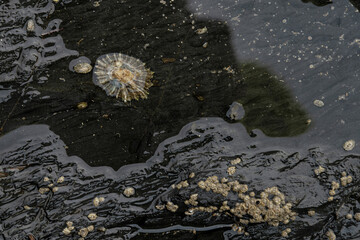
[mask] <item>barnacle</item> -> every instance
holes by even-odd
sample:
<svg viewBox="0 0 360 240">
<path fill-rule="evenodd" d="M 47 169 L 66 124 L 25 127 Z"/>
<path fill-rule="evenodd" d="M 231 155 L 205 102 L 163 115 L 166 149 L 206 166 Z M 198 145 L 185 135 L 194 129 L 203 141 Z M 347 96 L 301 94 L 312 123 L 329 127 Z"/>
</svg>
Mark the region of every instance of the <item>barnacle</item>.
<svg viewBox="0 0 360 240">
<path fill-rule="evenodd" d="M 120 98 L 125 102 L 130 101 L 134 99 L 138 100 L 140 98 L 144 99 L 147 98 L 148 92 L 147 90 L 153 85 L 150 80 L 154 74 L 150 70 L 145 68 L 145 64 L 143 62 L 136 58 L 119 53 L 110 53 L 99 57 L 96 61 L 93 74 L 93 80 L 94 84 L 104 89 L 109 96 L 115 96 L 116 98 Z"/>
</svg>

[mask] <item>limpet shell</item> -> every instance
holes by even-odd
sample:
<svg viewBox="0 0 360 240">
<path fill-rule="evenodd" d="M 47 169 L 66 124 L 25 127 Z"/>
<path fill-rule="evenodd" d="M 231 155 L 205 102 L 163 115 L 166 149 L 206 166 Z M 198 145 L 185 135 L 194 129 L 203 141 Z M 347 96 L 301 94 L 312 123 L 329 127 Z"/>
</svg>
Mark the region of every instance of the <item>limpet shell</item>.
<svg viewBox="0 0 360 240">
<path fill-rule="evenodd" d="M 92 68 L 90 59 L 87 58 L 87 57 L 81 56 L 83 57 L 80 57 L 71 61 L 69 64 L 69 70 L 73 72 L 84 74 L 91 72 Z"/>
<path fill-rule="evenodd" d="M 314 100 L 313 104 L 318 107 L 320 107 L 320 108 L 324 106 L 324 102 L 321 100 L 315 99 L 317 100 Z"/>
<path fill-rule="evenodd" d="M 88 73 L 92 70 L 92 66 L 88 63 L 78 63 L 78 64 L 74 66 L 74 70 L 75 72 L 84 74 Z"/>
<path fill-rule="evenodd" d="M 351 140 L 346 141 L 343 146 L 344 150 L 349 151 L 351 151 L 355 146 L 355 141 L 351 139 Z"/>
<path fill-rule="evenodd" d="M 148 94 L 148 90 L 152 85 L 150 80 L 154 74 L 150 70 L 145 68 L 145 64 L 138 59 L 121 53 L 108 53 L 97 58 L 93 73 L 93 83 L 106 91 L 107 95 L 122 99 L 125 102 L 133 100 L 133 99 L 138 100 L 139 98 L 146 99 Z"/>
</svg>

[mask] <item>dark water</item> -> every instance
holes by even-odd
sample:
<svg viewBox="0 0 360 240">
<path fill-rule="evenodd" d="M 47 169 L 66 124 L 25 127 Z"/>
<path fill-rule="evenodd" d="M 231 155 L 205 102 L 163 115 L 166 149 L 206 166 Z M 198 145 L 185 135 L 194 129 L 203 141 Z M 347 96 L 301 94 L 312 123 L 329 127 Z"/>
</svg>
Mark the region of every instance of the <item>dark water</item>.
<svg viewBox="0 0 360 240">
<path fill-rule="evenodd" d="M 359 117 L 357 113 L 360 47 L 357 2 L 298 1 L 294 2 L 276 1 L 94 1 L 33 1 L 23 2 L 11 0 L 0 2 L 0 124 L 1 128 L 0 147 L 0 239 L 27 239 L 31 233 L 37 239 L 79 239 L 78 230 L 92 224 L 96 227 L 86 238 L 105 239 L 281 239 L 281 231 L 291 227 L 290 239 L 323 239 L 330 228 L 339 239 L 359 239 L 359 222 L 344 216 L 359 213 L 359 150 L 357 145 L 351 152 L 343 151 L 342 144 L 351 138 L 358 142 Z M 224 197 L 199 189 L 196 184 L 210 176 L 226 177 L 246 185 L 258 197 L 266 188 L 277 186 L 298 215 L 296 219 L 276 227 L 263 223 L 245 225 L 248 236 L 231 231 L 231 225 L 240 220 L 230 214 L 196 213 L 190 216 L 185 215 L 188 206 L 183 203 L 194 193 L 198 193 L 201 206 L 220 206 L 224 200 L 233 208 L 239 200 L 234 194 Z M 97 57 L 110 52 L 120 52 L 140 59 L 155 73 L 148 100 L 128 103 L 109 97 L 92 83 L 91 74 L 77 74 L 69 70 L 70 61 L 82 55 L 94 62 Z M 333 201 L 328 201 L 332 181 L 340 182 L 343 171 L 352 177 L 352 182 L 337 189 Z M 40 194 L 39 189 L 48 186 L 43 177 L 49 177 L 59 191 Z M 180 207 L 175 213 L 155 208 L 170 201 Z M 227 172 L 232 160 L 238 157 L 242 159 L 233 176 Z M 69 236 L 62 235 L 67 221 L 73 221 L 75 229 Z M 129 199 L 122 194 L 126 187 L 134 187 L 136 194 Z M 105 197 L 105 202 L 96 207 L 91 203 L 95 196 Z M 179 190 L 170 186 L 187 180 L 190 186 Z M 99 218 L 91 222 L 86 216 L 93 211 Z M 324 106 L 320 108 L 313 104 L 314 99 L 323 100 Z M 313 171 L 321 166 L 327 170 L 318 176 Z M 88 102 L 88 108 L 77 109 L 78 102 Z M 314 217 L 307 216 L 308 209 L 317 211 Z M 173 63 L 165 63 L 162 58 L 175 58 Z M 65 183 L 55 183 L 60 176 L 65 176 Z M 206 28 L 205 34 L 197 34 L 196 30 Z M 34 21 L 34 28 L 29 31 L 29 21 Z M 196 173 L 190 180 L 189 173 Z"/>
</svg>

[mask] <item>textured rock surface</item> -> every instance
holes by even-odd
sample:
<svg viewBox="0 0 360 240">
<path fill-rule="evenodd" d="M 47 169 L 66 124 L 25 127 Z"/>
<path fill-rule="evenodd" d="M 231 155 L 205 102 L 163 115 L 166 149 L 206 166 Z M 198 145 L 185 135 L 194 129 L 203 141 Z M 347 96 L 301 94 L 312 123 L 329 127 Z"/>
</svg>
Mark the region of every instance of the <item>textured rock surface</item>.
<svg viewBox="0 0 360 240">
<path fill-rule="evenodd" d="M 165 139 L 176 134 L 182 126 L 200 117 L 218 116 L 226 118 L 226 111 L 232 102 L 238 100 L 243 103 L 247 114 L 244 120 L 245 124 L 250 123 L 248 129 L 259 128 L 273 136 L 283 136 L 300 134 L 307 128 L 305 113 L 294 100 L 284 84 L 265 69 L 254 64 L 241 67 L 233 55 L 228 27 L 224 22 L 209 20 L 198 20 L 185 9 L 185 2 L 179 1 L 165 5 L 159 2 L 117 1 L 102 1 L 99 7 L 94 7 L 93 2 L 83 1 L 66 4 L 57 4 L 51 18 L 62 19 L 60 34 L 55 31 L 55 37 L 61 35 L 67 47 L 78 51 L 79 55 L 88 57 L 94 63 L 98 56 L 112 52 L 121 52 L 140 59 L 154 72 L 153 83 L 148 99 L 125 104 L 121 101 L 106 96 L 104 92 L 92 83 L 91 74 L 80 75 L 68 70 L 70 59 L 59 61 L 42 71 L 38 68 L 29 84 L 17 86 L 18 94 L 13 93 L 12 99 L 0 105 L 1 114 L 0 121 L 4 133 L 25 124 L 44 123 L 60 136 L 67 145 L 69 153 L 79 156 L 93 166 L 108 165 L 116 169 L 129 163 L 145 161 L 153 154 L 158 144 Z M 77 109 L 79 102 L 88 102 L 86 109 Z M 207 32 L 201 35 L 196 34 L 196 30 L 207 27 Z M 277 92 L 276 96 L 268 91 L 262 91 L 265 87 Z M 175 58 L 174 62 L 164 61 L 164 58 Z M 244 78 L 238 69 L 244 69 Z M 208 48 L 201 46 L 208 41 Z M 277 107 L 269 110 L 269 104 Z"/>
<path fill-rule="evenodd" d="M 74 229 L 68 239 L 78 239 L 77 232 L 81 229 L 93 224 L 96 229 L 106 228 L 105 232 L 96 230 L 88 233 L 88 237 L 95 239 L 112 239 L 116 237 L 140 239 L 158 238 L 163 239 L 196 239 L 200 238 L 215 239 L 280 239 L 282 230 L 291 227 L 290 239 L 320 239 L 330 228 L 339 239 L 358 239 L 360 230 L 360 223 L 353 219 L 346 218 L 347 214 L 355 215 L 359 211 L 359 156 L 352 155 L 339 157 L 322 153 L 320 148 L 299 152 L 285 152 L 280 146 L 289 149 L 285 140 L 275 141 L 273 146 L 269 146 L 270 151 L 262 151 L 263 147 L 250 138 L 241 124 L 229 124 L 218 118 L 199 119 L 185 126 L 178 135 L 168 139 L 159 145 L 155 155 L 144 164 L 127 165 L 116 171 L 107 167 L 90 167 L 80 158 L 67 156 L 63 142 L 44 125 L 38 125 L 22 127 L 0 138 L 0 215 L 2 235 L 6 239 L 23 239 L 29 233 L 41 239 L 64 239 L 63 231 L 67 221 L 73 222 Z M 225 177 L 232 181 L 237 181 L 248 186 L 247 194 L 254 190 L 256 198 L 266 188 L 276 186 L 285 196 L 286 202 L 292 203 L 292 210 L 297 213 L 296 219 L 276 227 L 270 226 L 266 223 L 243 225 L 249 236 L 240 235 L 230 230 L 236 218 L 227 215 L 225 211 L 214 216 L 213 213 L 197 212 L 189 216 L 184 213 L 190 207 L 184 203 L 193 194 L 198 194 L 197 199 L 199 206 L 221 206 L 224 201 L 228 201 L 229 206 L 234 207 L 237 202 L 241 202 L 236 195 L 230 194 L 225 197 L 213 192 L 199 189 L 197 183 L 211 176 Z M 353 179 L 351 183 L 336 189 L 333 201 L 328 202 L 329 192 L 333 181 L 340 182 L 343 170 Z M 242 158 L 241 162 L 236 164 L 235 174 L 229 176 L 226 170 L 234 158 Z M 175 212 L 160 209 L 156 206 L 165 204 L 171 202 L 179 207 Z M 47 187 L 50 183 L 59 188 L 57 192 L 39 193 L 38 188 Z M 135 195 L 126 198 L 122 193 L 126 187 L 133 187 L 136 191 Z M 180 189 L 171 187 L 187 180 L 188 186 Z M 324 166 L 325 171 L 318 175 L 313 172 L 320 166 Z M 91 212 L 97 215 L 96 221 L 89 221 L 88 216 Z M 94 201 L 96 197 L 105 199 L 94 207 Z M 315 210 L 315 216 L 308 216 L 309 210 Z M 64 181 L 57 181 L 64 176 Z M 190 178 L 190 172 L 195 174 Z M 31 209 L 24 209 L 25 205 Z M 195 229 L 197 234 L 191 233 Z"/>
</svg>

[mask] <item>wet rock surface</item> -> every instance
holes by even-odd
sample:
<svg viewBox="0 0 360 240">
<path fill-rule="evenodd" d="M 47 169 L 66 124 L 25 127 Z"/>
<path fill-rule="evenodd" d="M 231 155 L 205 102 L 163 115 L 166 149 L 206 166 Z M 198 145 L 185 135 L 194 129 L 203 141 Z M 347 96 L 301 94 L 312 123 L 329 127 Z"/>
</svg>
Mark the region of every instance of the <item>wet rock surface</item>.
<svg viewBox="0 0 360 240">
<path fill-rule="evenodd" d="M 87 236 L 94 239 L 113 239 L 117 238 L 138 239 L 147 239 L 157 237 L 165 239 L 170 236 L 174 239 L 196 239 L 211 235 L 215 239 L 280 239 L 282 231 L 290 227 L 289 238 L 294 239 L 322 239 L 327 231 L 332 230 L 338 239 L 355 239 L 359 237 L 360 223 L 353 218 L 347 218 L 348 213 L 354 216 L 359 213 L 358 170 L 360 166 L 359 156 L 352 155 L 339 157 L 322 153 L 320 148 L 299 152 L 290 152 L 282 150 L 263 151 L 249 147 L 254 144 L 242 124 L 229 124 L 218 118 L 209 118 L 193 122 L 184 127 L 178 135 L 168 139 L 159 145 L 155 155 L 143 164 L 128 165 L 116 171 L 107 167 L 90 167 L 80 158 L 68 156 L 64 148 L 65 144 L 44 125 L 37 125 L 22 127 L 0 138 L 1 190 L 0 200 L 1 208 L 1 224 L 2 236 L 6 239 L 23 239 L 30 233 L 40 239 L 65 239 L 64 230 L 67 221 L 73 222 L 74 229 L 65 237 L 69 239 L 77 239 L 79 230 L 94 225 L 94 231 L 88 231 Z M 231 226 L 241 219 L 232 217 L 230 211 L 196 212 L 192 215 L 184 214 L 190 207 L 187 202 L 194 193 L 199 206 L 220 208 L 225 200 L 230 208 L 241 202 L 232 192 L 225 196 L 198 187 L 198 183 L 214 176 L 247 185 L 248 190 L 243 190 L 245 195 L 260 197 L 260 193 L 266 189 L 275 186 L 283 193 L 286 201 L 292 204 L 292 209 L 297 215 L 295 219 L 286 224 L 281 223 L 277 226 L 271 226 L 267 223 L 242 224 L 248 235 L 239 234 L 231 230 Z M 338 186 L 332 202 L 328 200 L 333 180 L 339 183 L 344 171 L 352 178 L 352 182 L 343 186 Z M 178 208 L 174 212 L 157 206 L 169 203 L 177 204 Z M 50 191 L 40 194 L 39 189 L 51 185 L 59 188 L 56 192 Z M 123 193 L 129 186 L 136 190 L 134 195 L 126 197 Z M 226 171 L 229 166 L 235 166 L 236 170 L 231 177 Z M 317 175 L 313 171 L 320 166 L 325 166 L 325 171 Z M 188 185 L 180 188 L 172 187 L 186 180 Z M 309 216 L 307 211 L 315 211 L 315 215 Z M 97 217 L 89 220 L 95 213 Z M 268 148 L 276 149 L 276 145 Z M 243 219 L 251 219 L 248 215 Z M 232 161 L 238 158 L 242 161 Z"/>
<path fill-rule="evenodd" d="M 252 239 L 323 239 L 327 236 L 339 239 L 359 239 L 359 156 L 357 131 L 358 115 L 354 109 L 358 104 L 357 83 L 359 54 L 358 49 L 358 14 L 350 3 L 310 1 L 314 4 L 250 1 L 213 3 L 174 1 L 30 1 L 26 3 L 10 0 L 1 4 L 0 53 L 0 239 L 77 239 L 81 237 L 95 239 Z M 126 103 L 108 96 L 92 83 L 91 74 L 78 74 L 69 69 L 70 62 L 80 56 L 93 65 L 98 56 L 112 52 L 119 52 L 141 59 L 155 74 L 148 99 Z M 261 198 L 261 193 L 276 186 L 297 216 L 289 221 L 263 221 L 253 211 L 241 216 L 232 210 L 249 200 Z M 226 196 L 227 182 L 236 182 L 249 189 L 240 196 L 232 189 Z M 244 106 L 239 111 L 227 112 L 234 101 Z M 320 109 L 312 103 L 321 98 L 324 104 Z M 213 179 L 204 190 L 198 183 Z M 353 143 L 350 148 L 342 148 L 350 138 Z M 275 205 L 279 201 L 274 197 L 268 200 Z"/>
<path fill-rule="evenodd" d="M 98 56 L 113 52 L 119 52 L 141 59 L 154 73 L 153 82 L 154 86 L 150 88 L 148 99 L 126 103 L 108 96 L 100 89 L 93 84 L 90 74 L 80 75 L 68 70 L 70 59 L 61 60 L 41 71 L 35 71 L 31 82 L 17 86 L 18 92 L 12 94 L 13 98 L 0 106 L 2 114 L 0 118 L 3 134 L 25 124 L 46 123 L 66 142 L 69 154 L 79 156 L 93 166 L 107 165 L 116 169 L 129 163 L 142 162 L 151 156 L 160 142 L 175 134 L 187 123 L 203 116 L 216 116 L 225 118 L 228 107 L 234 100 L 242 102 L 247 112 L 244 122 L 251 123 L 247 129 L 259 128 L 274 136 L 298 135 L 307 129 L 305 113 L 288 92 L 286 86 L 278 81 L 276 77 L 266 69 L 255 64 L 246 65 L 244 74 L 240 74 L 239 65 L 232 52 L 228 27 L 224 22 L 210 20 L 204 21 L 196 19 L 184 7 L 185 3 L 181 1 L 165 4 L 159 2 L 113 1 L 101 2 L 98 8 L 88 1 L 74 1 L 70 3 L 65 2 L 53 6 L 56 10 L 50 17 L 61 20 L 60 32 L 52 32 L 56 36 L 64 38 L 67 48 L 77 50 L 80 56 L 86 56 L 93 64 Z M 254 94 L 266 87 L 278 92 L 277 97 L 272 97 L 271 93 L 259 98 L 260 94 Z M 269 104 L 285 106 L 278 110 L 267 108 Z M 86 101 L 87 107 L 83 109 L 77 108 L 78 104 Z M 197 29 L 208 29 L 202 34 L 197 34 Z M 210 43 L 206 49 L 201 46 L 206 42 Z M 88 19 L 102 19 L 96 22 Z M 264 110 L 260 118 L 258 112 Z M 165 58 L 173 60 L 163 62 Z M 37 94 L 30 94 L 34 89 Z M 144 18 L 139 21 L 138 16 Z"/>
</svg>

